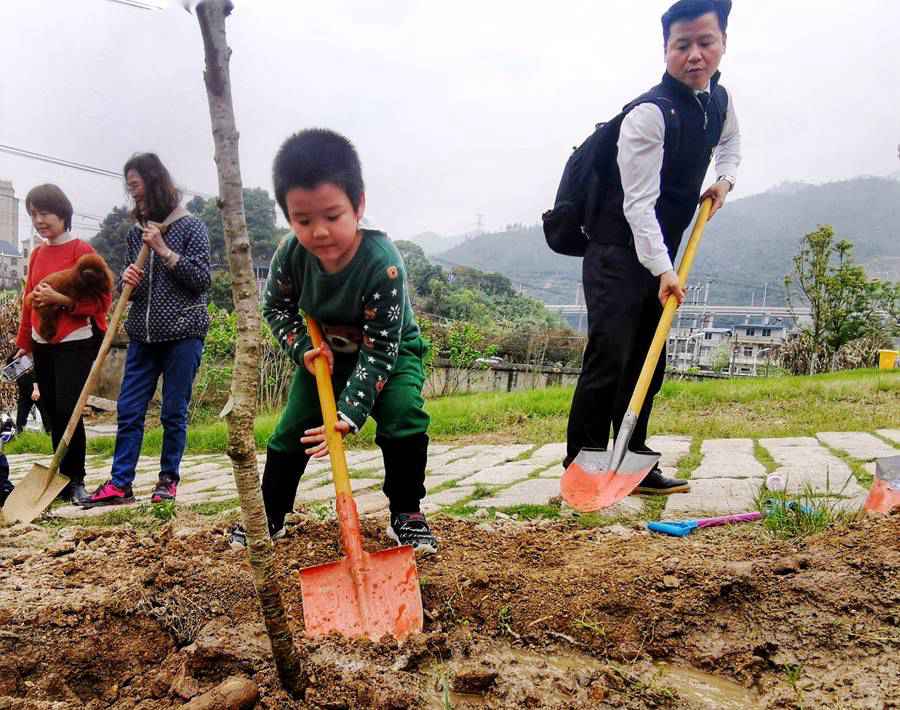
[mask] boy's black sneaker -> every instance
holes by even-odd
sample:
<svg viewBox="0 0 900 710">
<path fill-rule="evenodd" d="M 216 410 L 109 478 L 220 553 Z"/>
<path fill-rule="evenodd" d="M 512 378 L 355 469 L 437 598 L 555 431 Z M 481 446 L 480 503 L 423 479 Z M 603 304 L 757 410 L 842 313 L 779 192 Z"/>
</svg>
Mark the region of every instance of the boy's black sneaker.
<svg viewBox="0 0 900 710">
<path fill-rule="evenodd" d="M 11 485 L 8 489 L 4 487 L 0 487 L 0 509 L 5 504 L 6 500 L 12 492 L 13 488 Z"/>
<path fill-rule="evenodd" d="M 237 549 L 245 549 L 248 545 L 247 533 L 242 524 L 236 524 L 231 530 L 229 534 L 229 543 L 232 548 Z M 283 523 L 275 530 L 270 523 L 269 528 L 270 536 L 273 542 L 286 537 L 286 529 Z"/>
<path fill-rule="evenodd" d="M 411 545 L 416 552 L 426 555 L 436 553 L 438 548 L 438 543 L 429 526 L 424 515 L 420 512 L 404 513 L 391 514 L 391 519 L 387 531 L 388 536 L 400 545 Z"/>
<path fill-rule="evenodd" d="M 658 466 L 654 466 L 651 470 L 641 482 L 635 490 L 636 493 L 650 495 L 666 495 L 676 493 L 684 493 L 689 492 L 690 488 L 689 482 L 685 480 L 666 477 L 662 473 Z"/>
</svg>

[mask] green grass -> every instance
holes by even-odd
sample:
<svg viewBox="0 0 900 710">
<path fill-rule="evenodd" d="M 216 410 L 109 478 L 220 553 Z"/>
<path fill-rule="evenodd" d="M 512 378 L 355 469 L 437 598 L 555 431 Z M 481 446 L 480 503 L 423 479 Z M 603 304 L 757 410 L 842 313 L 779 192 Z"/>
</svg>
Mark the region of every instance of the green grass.
<svg viewBox="0 0 900 710">
<path fill-rule="evenodd" d="M 752 438 L 814 435 L 817 431 L 869 431 L 896 426 L 900 395 L 900 372 L 868 369 L 804 377 L 795 376 L 748 379 L 666 382 L 655 401 L 650 433 L 680 434 L 704 438 Z M 468 440 L 486 436 L 511 443 L 529 443 L 537 445 L 564 440 L 572 388 L 557 387 L 531 391 L 484 393 L 452 396 L 428 401 L 427 408 L 432 418 L 429 434 L 433 441 Z M 189 426 L 187 453 L 223 453 L 227 444 L 227 426 L 222 420 Z M 27 432 L 7 446 L 7 453 L 51 453 L 48 436 Z M 254 430 L 257 447 L 262 450 L 277 421 L 277 413 L 265 413 L 257 417 Z M 348 438 L 349 447 L 373 447 L 375 427 L 371 419 L 359 434 Z M 109 436 L 88 440 L 88 453 L 112 456 L 115 441 Z M 156 456 L 161 449 L 162 430 L 155 427 L 145 435 L 143 454 Z"/>
<path fill-rule="evenodd" d="M 821 532 L 833 526 L 852 522 L 860 513 L 838 510 L 841 490 L 828 491 L 829 495 L 815 491 L 807 484 L 799 495 L 768 491 L 763 487 L 758 494 L 756 504 L 759 511 L 764 514 L 763 525 L 765 530 L 775 537 L 790 540 L 798 540 Z"/>
<path fill-rule="evenodd" d="M 559 519 L 561 512 L 560 506 L 532 504 L 524 504 L 501 508 L 499 510 L 507 515 L 514 516 L 518 519 L 523 520 L 548 519 Z"/>
<path fill-rule="evenodd" d="M 753 445 L 754 447 L 754 458 L 765 467 L 767 474 L 774 472 L 777 468 L 777 464 L 767 449 L 762 446 L 758 440 L 754 439 Z"/>
</svg>

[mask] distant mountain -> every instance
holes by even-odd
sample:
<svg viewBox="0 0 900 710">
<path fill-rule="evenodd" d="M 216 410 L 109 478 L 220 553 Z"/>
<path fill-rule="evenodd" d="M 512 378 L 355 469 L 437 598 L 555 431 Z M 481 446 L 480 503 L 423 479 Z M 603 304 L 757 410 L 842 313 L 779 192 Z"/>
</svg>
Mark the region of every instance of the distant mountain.
<svg viewBox="0 0 900 710">
<path fill-rule="evenodd" d="M 422 248 L 426 255 L 432 256 L 448 250 L 456 246 L 466 240 L 467 236 L 465 235 L 448 236 L 428 231 L 416 235 L 411 237 L 407 240 L 416 244 Z"/>
<path fill-rule="evenodd" d="M 767 302 L 774 305 L 784 303 L 783 277 L 792 271 L 792 262 L 803 236 L 823 224 L 832 224 L 838 237 L 854 243 L 854 260 L 871 268 L 871 276 L 900 282 L 900 181 L 878 177 L 861 177 L 845 181 L 817 185 L 786 183 L 767 192 L 730 202 L 708 225 L 691 279 L 694 284 L 710 280 L 710 303 L 760 303 L 764 287 L 767 283 Z M 581 271 L 581 260 L 554 254 L 546 247 L 540 225 L 498 233 L 486 234 L 469 240 L 437 256 L 436 261 L 447 264 L 459 264 L 501 273 L 532 295 L 548 303 L 573 303 Z"/>
</svg>

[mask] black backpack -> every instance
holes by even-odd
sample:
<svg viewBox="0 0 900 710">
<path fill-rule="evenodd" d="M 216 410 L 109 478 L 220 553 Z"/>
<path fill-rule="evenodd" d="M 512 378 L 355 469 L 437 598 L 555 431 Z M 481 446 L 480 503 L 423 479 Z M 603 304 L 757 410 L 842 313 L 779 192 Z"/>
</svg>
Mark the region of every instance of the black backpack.
<svg viewBox="0 0 900 710">
<path fill-rule="evenodd" d="M 662 96 L 644 95 L 624 107 L 619 114 L 608 122 L 597 124 L 595 130 L 580 146 L 576 147 L 565 165 L 553 208 L 542 215 L 543 229 L 548 246 L 556 253 L 578 257 L 584 256 L 590 238 L 586 229 L 603 197 L 606 187 L 613 178 L 619 133 L 622 121 L 630 110 L 643 103 L 653 103 L 660 107 L 665 118 L 665 149 L 677 149 L 680 132 L 680 125 L 672 101 Z"/>
</svg>

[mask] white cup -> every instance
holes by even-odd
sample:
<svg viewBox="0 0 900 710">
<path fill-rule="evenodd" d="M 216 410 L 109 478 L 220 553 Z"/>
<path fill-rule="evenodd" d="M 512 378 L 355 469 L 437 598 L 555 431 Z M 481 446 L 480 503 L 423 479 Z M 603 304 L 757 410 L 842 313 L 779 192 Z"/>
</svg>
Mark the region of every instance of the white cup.
<svg viewBox="0 0 900 710">
<path fill-rule="evenodd" d="M 784 491 L 786 486 L 786 482 L 783 476 L 776 473 L 768 474 L 766 481 L 766 488 L 770 491 Z"/>
</svg>

